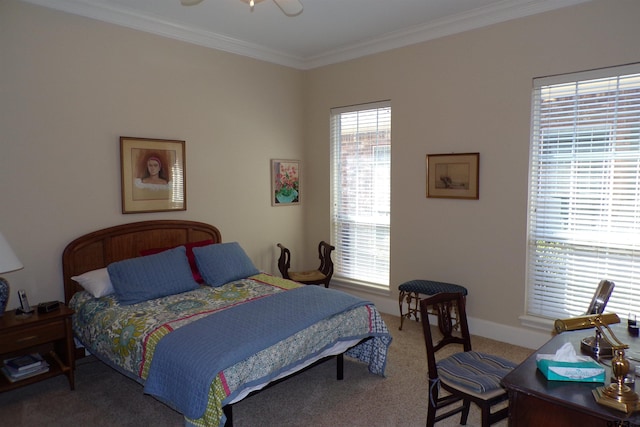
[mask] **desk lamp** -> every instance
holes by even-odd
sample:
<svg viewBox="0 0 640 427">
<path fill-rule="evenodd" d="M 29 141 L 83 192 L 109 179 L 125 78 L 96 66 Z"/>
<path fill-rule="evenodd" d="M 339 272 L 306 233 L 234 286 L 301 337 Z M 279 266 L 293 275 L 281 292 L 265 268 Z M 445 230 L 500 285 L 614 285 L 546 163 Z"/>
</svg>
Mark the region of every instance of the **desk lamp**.
<svg viewBox="0 0 640 427">
<path fill-rule="evenodd" d="M 0 274 L 15 271 L 23 268 L 23 266 L 15 254 L 2 234 L 0 232 Z M 0 317 L 3 315 L 9 298 L 9 284 L 7 280 L 1 277 L 0 278 Z"/>
<path fill-rule="evenodd" d="M 584 315 L 602 314 L 611 295 L 615 286 L 614 282 L 607 280 L 601 280 L 595 292 L 589 307 Z M 596 327 L 595 336 L 585 337 L 581 342 L 581 347 L 583 350 L 591 353 L 595 359 L 602 357 L 613 357 L 613 350 L 607 341 L 601 340 L 601 334 Z"/>
<path fill-rule="evenodd" d="M 598 403 L 623 412 L 629 413 L 640 410 L 640 398 L 630 387 L 624 384 L 625 378 L 629 371 L 629 363 L 625 356 L 625 351 L 629 346 L 621 342 L 614 334 L 608 324 L 620 323 L 619 317 L 613 313 L 586 315 L 573 318 L 556 320 L 554 325 L 556 332 L 560 333 L 566 331 L 583 329 L 595 327 L 600 338 L 611 346 L 613 353 L 613 358 L 611 362 L 612 373 L 615 381 L 607 386 L 599 387 L 593 390 L 594 397 Z"/>
</svg>

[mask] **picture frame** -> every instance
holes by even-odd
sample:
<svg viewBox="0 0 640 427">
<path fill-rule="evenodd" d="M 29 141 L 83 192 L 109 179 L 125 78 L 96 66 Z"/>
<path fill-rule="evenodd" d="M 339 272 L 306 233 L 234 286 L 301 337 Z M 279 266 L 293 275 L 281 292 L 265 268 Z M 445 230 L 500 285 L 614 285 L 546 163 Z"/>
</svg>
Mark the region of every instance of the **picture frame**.
<svg viewBox="0 0 640 427">
<path fill-rule="evenodd" d="M 120 137 L 122 210 L 123 214 L 172 211 L 186 211 L 186 174 L 185 141 L 131 137 Z"/>
<path fill-rule="evenodd" d="M 300 205 L 302 197 L 301 176 L 301 160 L 271 159 L 271 202 L 272 206 L 285 206 Z"/>
<path fill-rule="evenodd" d="M 426 157 L 427 169 L 426 198 L 432 198 L 476 199 L 479 199 L 479 153 L 459 153 L 457 154 L 431 154 Z"/>
</svg>

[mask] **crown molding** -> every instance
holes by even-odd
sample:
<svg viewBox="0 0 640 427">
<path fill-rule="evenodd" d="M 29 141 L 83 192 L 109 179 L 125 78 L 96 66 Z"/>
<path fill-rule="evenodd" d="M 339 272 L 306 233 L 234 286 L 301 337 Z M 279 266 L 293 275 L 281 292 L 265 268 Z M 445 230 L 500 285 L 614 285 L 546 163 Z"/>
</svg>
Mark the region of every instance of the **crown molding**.
<svg viewBox="0 0 640 427">
<path fill-rule="evenodd" d="M 583 3 L 592 0 L 504 0 L 488 6 L 404 30 L 391 33 L 358 43 L 349 45 L 319 55 L 304 58 L 211 32 L 191 29 L 165 20 L 158 17 L 146 16 L 125 7 L 114 7 L 96 3 L 89 0 L 23 0 L 29 3 L 126 27 L 210 48 L 302 70 L 307 70 L 414 44 L 419 43 L 510 20 Z"/>
<path fill-rule="evenodd" d="M 82 16 L 117 25 L 205 47 L 223 51 L 302 70 L 305 59 L 274 50 L 255 44 L 236 39 L 212 32 L 191 28 L 168 21 L 161 18 L 148 16 L 124 7 L 112 7 L 86 0 L 23 0 L 26 2 L 76 15 Z"/>
<path fill-rule="evenodd" d="M 304 59 L 304 69 L 310 69 L 341 62 L 394 49 L 476 29 L 511 20 L 554 10 L 587 2 L 592 0 L 504 0 L 497 3 L 443 19 L 433 21 L 426 24 L 391 33 L 359 43 L 350 45 L 315 56 Z"/>
</svg>

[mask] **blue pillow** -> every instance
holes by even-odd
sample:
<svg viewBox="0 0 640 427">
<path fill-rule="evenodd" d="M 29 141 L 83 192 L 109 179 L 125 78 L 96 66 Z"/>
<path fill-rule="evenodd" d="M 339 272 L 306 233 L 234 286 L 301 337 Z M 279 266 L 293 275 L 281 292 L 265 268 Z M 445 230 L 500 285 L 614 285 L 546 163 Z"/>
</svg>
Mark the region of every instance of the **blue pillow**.
<svg viewBox="0 0 640 427">
<path fill-rule="evenodd" d="M 131 305 L 151 299 L 162 297 L 197 289 L 200 285 L 194 280 L 184 246 L 152 255 L 124 260 L 110 264 L 107 268 L 117 299 L 121 305 Z"/>
<path fill-rule="evenodd" d="M 193 248 L 193 251 L 198 269 L 204 279 L 206 284 L 216 287 L 220 286 L 232 281 L 246 278 L 259 273 L 259 272 L 245 252 L 237 242 L 230 242 Z"/>
</svg>

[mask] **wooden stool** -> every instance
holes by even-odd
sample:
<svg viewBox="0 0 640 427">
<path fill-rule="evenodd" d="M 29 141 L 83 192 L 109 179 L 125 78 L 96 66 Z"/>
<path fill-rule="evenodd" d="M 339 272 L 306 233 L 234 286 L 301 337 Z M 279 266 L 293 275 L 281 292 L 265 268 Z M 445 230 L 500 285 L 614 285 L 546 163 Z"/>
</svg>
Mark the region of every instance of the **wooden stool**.
<svg viewBox="0 0 640 427">
<path fill-rule="evenodd" d="M 411 280 L 399 285 L 399 305 L 401 321 L 399 329 L 401 331 L 405 317 L 410 319 L 412 315 L 419 322 L 420 304 L 420 294 L 427 295 L 433 295 L 439 293 L 462 293 L 465 297 L 468 292 L 466 288 L 462 286 L 443 282 L 439 282 L 427 280 Z M 403 302 L 406 301 L 408 308 L 408 313 L 403 313 Z"/>
</svg>

